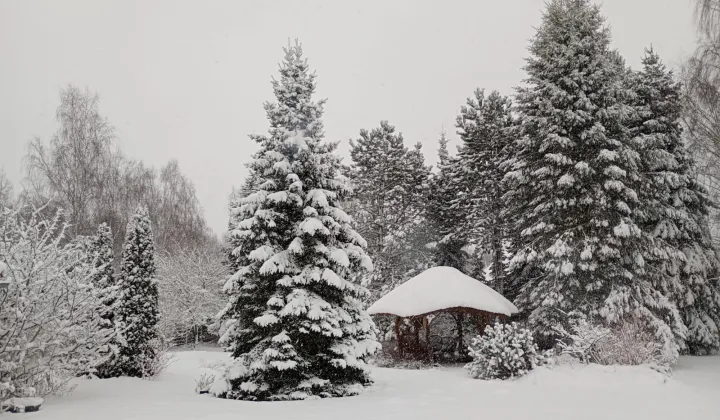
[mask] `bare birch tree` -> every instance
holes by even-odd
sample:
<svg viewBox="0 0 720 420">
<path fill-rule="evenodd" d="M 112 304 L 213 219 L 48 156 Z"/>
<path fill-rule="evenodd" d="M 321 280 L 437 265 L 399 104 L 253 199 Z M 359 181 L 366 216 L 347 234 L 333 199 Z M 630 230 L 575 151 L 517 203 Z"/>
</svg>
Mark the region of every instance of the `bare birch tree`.
<svg viewBox="0 0 720 420">
<path fill-rule="evenodd" d="M 3 168 L 0 167 L 0 208 L 4 206 L 8 206 L 11 201 L 13 197 L 13 187 L 11 182 L 8 178 Z"/>
<path fill-rule="evenodd" d="M 59 124 L 58 130 L 47 143 L 38 138 L 31 140 L 26 160 L 27 168 L 24 197 L 31 205 L 43 206 L 49 202 L 48 211 L 60 208 L 64 210 L 71 228 L 67 233 L 69 239 L 94 232 L 100 223 L 108 223 L 116 235 L 114 239 L 116 253 L 119 253 L 123 238 L 118 233 L 123 232 L 129 216 L 138 205 L 146 205 L 156 228 L 157 248 L 162 251 L 185 246 L 190 242 L 195 246 L 208 241 L 211 236 L 192 182 L 182 173 L 178 161 L 172 160 L 158 171 L 140 161 L 130 160 L 122 154 L 117 145 L 115 130 L 99 110 L 99 96 L 95 93 L 72 86 L 62 89 L 56 116 Z"/>
<path fill-rule="evenodd" d="M 29 185 L 36 195 L 51 194 L 45 199 L 57 201 L 56 205 L 65 209 L 69 218 L 71 236 L 93 232 L 95 228 L 93 213 L 97 211 L 97 200 L 102 189 L 108 186 L 106 175 L 113 160 L 115 134 L 114 129 L 99 112 L 99 96 L 87 90 L 82 90 L 74 86 L 69 86 L 61 91 L 60 104 L 55 115 L 60 126 L 47 145 L 37 138 L 30 142 L 27 163 Z"/>
<path fill-rule="evenodd" d="M 683 120 L 685 127 L 685 139 L 697 163 L 697 170 L 710 194 L 716 201 L 720 198 L 720 33 L 720 0 L 696 0 L 696 17 L 698 28 L 698 46 L 694 54 L 685 64 L 683 68 L 684 96 L 684 111 Z M 716 214 L 712 223 L 714 230 L 718 229 L 720 222 Z"/>
</svg>

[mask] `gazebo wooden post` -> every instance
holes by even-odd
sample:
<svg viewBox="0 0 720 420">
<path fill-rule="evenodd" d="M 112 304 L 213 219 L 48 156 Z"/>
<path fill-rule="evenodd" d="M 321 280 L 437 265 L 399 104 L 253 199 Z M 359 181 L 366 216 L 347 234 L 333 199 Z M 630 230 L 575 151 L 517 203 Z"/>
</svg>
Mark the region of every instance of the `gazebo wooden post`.
<svg viewBox="0 0 720 420">
<path fill-rule="evenodd" d="M 417 317 L 413 317 L 412 320 L 412 324 L 414 332 L 415 343 L 415 347 L 414 351 L 417 352 L 421 349 L 420 342 L 420 327 L 422 323 L 422 321 Z"/>
<path fill-rule="evenodd" d="M 474 318 L 475 318 L 477 333 L 481 335 L 484 333 L 485 322 L 485 318 L 484 320 L 486 314 L 483 312 L 477 312 Z"/>
<path fill-rule="evenodd" d="M 458 330 L 458 334 L 457 339 L 458 339 L 457 346 L 457 350 L 458 354 L 462 353 L 463 349 L 463 343 L 464 339 L 463 332 L 463 313 L 461 309 L 456 311 L 457 318 L 456 319 L 456 325 Z"/>
<path fill-rule="evenodd" d="M 432 351 L 430 343 L 430 325 L 427 315 L 423 316 L 423 321 L 425 332 L 426 349 L 428 354 L 428 358 L 431 362 L 432 360 Z"/>
<path fill-rule="evenodd" d="M 395 318 L 395 324 L 394 326 L 396 339 L 398 347 L 398 353 L 401 358 L 402 358 L 403 354 L 403 349 L 401 336 L 400 331 L 401 316 L 400 318 L 399 316 Z"/>
</svg>

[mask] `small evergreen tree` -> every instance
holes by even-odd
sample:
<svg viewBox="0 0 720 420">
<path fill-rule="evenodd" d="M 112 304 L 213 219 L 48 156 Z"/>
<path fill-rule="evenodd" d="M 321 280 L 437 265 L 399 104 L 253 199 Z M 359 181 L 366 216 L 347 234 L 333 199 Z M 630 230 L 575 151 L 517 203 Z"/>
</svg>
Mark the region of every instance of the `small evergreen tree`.
<svg viewBox="0 0 720 420">
<path fill-rule="evenodd" d="M 529 323 L 543 333 L 551 333 L 552 327 L 563 321 L 563 313 L 577 311 L 606 324 L 614 324 L 635 320 L 649 329 L 668 350 L 676 355 L 685 330 L 676 307 L 668 297 L 656 289 L 645 271 L 645 258 L 651 245 L 636 222 L 643 207 L 637 192 L 643 187 L 638 153 L 632 144 L 627 126 L 630 111 L 627 101 L 631 94 L 623 88 L 624 69 L 617 55 L 609 50 L 610 34 L 598 7 L 585 0 L 553 0 L 548 4 L 542 23 L 530 47 L 531 56 L 527 61 L 528 78 L 524 87 L 518 89 L 516 101 L 523 137 L 519 143 L 520 151 L 506 177 L 512 184 L 506 196 L 518 237 L 510 268 L 527 271 L 528 263 L 536 270 L 526 278 L 516 303 L 529 314 Z"/>
<path fill-rule="evenodd" d="M 552 361 L 549 352 L 548 354 L 540 352 L 535 342 L 531 331 L 514 322 L 507 324 L 497 323 L 486 327 L 483 335 L 476 336 L 469 348 L 470 356 L 474 359 L 464 367 L 475 379 L 505 379 L 522 376 L 540 366 L 546 365 Z"/>
<path fill-rule="evenodd" d="M 682 111 L 680 85 L 651 48 L 642 60 L 643 68 L 629 77 L 634 93 L 635 119 L 632 126 L 632 133 L 640 153 L 644 177 L 648 180 L 640 195 L 644 203 L 640 226 L 651 236 L 654 246 L 648 260 L 656 287 L 674 300 L 678 307 L 688 330 L 686 339 L 687 351 L 694 354 L 704 354 L 720 348 L 720 295 L 713 279 L 717 277 L 720 264 L 713 248 L 708 225 L 708 212 L 710 205 L 706 192 L 694 178 L 693 162 L 682 141 L 680 120 Z"/>
<path fill-rule="evenodd" d="M 155 262 L 153 234 L 147 208 L 141 205 L 132 216 L 127 226 L 125 239 L 117 285 L 117 299 L 114 306 L 114 320 L 118 336 L 118 353 L 102 368 L 103 376 L 110 377 L 119 376 L 142 377 L 150 376 L 154 373 L 148 371 L 158 356 L 158 350 L 156 345 L 158 316 L 158 288 L 155 276 Z"/>
<path fill-rule="evenodd" d="M 328 397 L 358 394 L 370 381 L 366 358 L 378 349 L 373 322 L 364 310 L 361 300 L 368 294 L 360 279 L 373 266 L 365 251 L 366 241 L 353 229 L 353 220 L 338 205 L 350 193 L 340 176 L 340 158 L 334 153 L 338 144 L 324 141 L 321 117 L 324 101 L 314 102 L 315 78 L 302 54 L 301 46 L 297 44 L 285 49 L 285 59 L 280 67 L 280 79 L 272 82 L 277 102 L 264 105 L 271 125 L 268 136 L 251 136 L 262 147 L 249 167 L 258 175 L 258 190 L 239 201 L 233 211 L 238 221 L 232 235 L 238 245 L 233 252 L 239 268 L 224 286 L 230 300 L 221 316 L 227 327 L 222 339 L 236 361 L 211 392 L 220 397 L 253 400 L 277 400 L 302 399 L 313 396 Z"/>
</svg>

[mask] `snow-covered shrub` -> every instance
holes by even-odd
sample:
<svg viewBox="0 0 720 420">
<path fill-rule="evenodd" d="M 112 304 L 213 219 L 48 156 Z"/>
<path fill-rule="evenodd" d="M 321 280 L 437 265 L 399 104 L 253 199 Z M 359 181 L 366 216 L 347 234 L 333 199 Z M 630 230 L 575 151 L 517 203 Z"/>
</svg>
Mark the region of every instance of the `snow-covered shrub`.
<svg viewBox="0 0 720 420">
<path fill-rule="evenodd" d="M 675 360 L 673 349 L 663 347 L 662 343 L 655 339 L 652 334 L 637 321 L 626 321 L 612 328 L 591 322 L 583 317 L 573 317 L 568 320 L 569 327 L 557 326 L 555 330 L 559 337 L 557 344 L 561 354 L 570 356 L 583 363 L 595 363 L 603 365 L 640 365 L 644 364 L 666 366 L 672 364 Z"/>
<path fill-rule="evenodd" d="M 168 350 L 168 345 L 159 338 L 154 338 L 149 341 L 148 345 L 152 350 L 147 353 L 147 357 L 143 358 L 142 374 L 141 377 L 149 379 L 155 378 L 164 371 L 173 362 L 173 355 Z"/>
<path fill-rule="evenodd" d="M 196 381 L 196 385 L 195 392 L 199 394 L 204 394 L 208 393 L 212 385 L 215 381 L 215 375 L 208 373 L 203 373 Z"/>
<path fill-rule="evenodd" d="M 560 338 L 557 343 L 561 355 L 569 356 L 583 363 L 596 363 L 604 357 L 600 354 L 605 347 L 607 342 L 612 333 L 610 329 L 601 325 L 588 322 L 584 317 L 569 320 L 569 328 L 567 329 L 561 325 L 555 327 L 555 331 L 559 334 Z"/>
<path fill-rule="evenodd" d="M 0 212 L 0 258 L 7 267 L 5 277 L 8 287 L 0 296 L 0 401 L 13 397 L 29 397 L 59 394 L 70 390 L 69 380 L 79 374 L 92 372 L 107 352 L 108 330 L 102 328 L 100 292 L 91 283 L 96 269 L 77 242 L 67 242 L 63 235 L 67 226 L 60 222 L 60 214 L 51 220 L 42 220 L 42 209 L 5 209 Z"/>
<path fill-rule="evenodd" d="M 485 379 L 505 379 L 524 375 L 534 368 L 551 362 L 549 354 L 540 352 L 534 341 L 531 331 L 513 322 L 509 324 L 502 324 L 498 323 L 493 326 L 487 326 L 483 335 L 475 337 L 469 349 L 470 354 L 473 358 L 472 362 L 468 363 L 465 367 L 474 378 Z"/>
</svg>

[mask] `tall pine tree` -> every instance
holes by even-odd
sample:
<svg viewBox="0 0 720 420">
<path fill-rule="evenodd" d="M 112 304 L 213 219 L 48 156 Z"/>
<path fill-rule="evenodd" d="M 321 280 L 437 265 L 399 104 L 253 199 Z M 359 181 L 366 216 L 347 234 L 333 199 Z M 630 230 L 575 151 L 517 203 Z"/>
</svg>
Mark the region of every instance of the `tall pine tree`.
<svg viewBox="0 0 720 420">
<path fill-rule="evenodd" d="M 717 277 L 720 264 L 712 244 L 708 224 L 709 203 L 706 192 L 694 177 L 693 162 L 682 141 L 680 120 L 682 111 L 680 85 L 651 48 L 646 51 L 641 70 L 631 75 L 630 80 L 634 93 L 635 119 L 632 125 L 632 134 L 640 151 L 643 173 L 647 181 L 640 195 L 644 203 L 640 226 L 651 236 L 654 245 L 648 258 L 649 272 L 657 288 L 672 298 L 677 305 L 687 328 L 686 351 L 695 354 L 704 354 L 720 348 L 720 295 L 717 288 Z"/>
<path fill-rule="evenodd" d="M 233 252 L 239 268 L 224 287 L 230 299 L 221 316 L 229 327 L 221 339 L 230 349 L 236 361 L 223 378 L 225 389 L 215 387 L 214 393 L 220 397 L 251 400 L 282 400 L 354 395 L 371 382 L 366 359 L 380 347 L 375 338 L 375 326 L 360 302 L 368 293 L 360 280 L 373 265 L 365 252 L 366 241 L 353 229 L 353 220 L 338 205 L 350 193 L 340 176 L 341 162 L 335 151 L 338 143 L 323 140 L 322 116 L 324 101 L 312 101 L 316 79 L 302 55 L 301 45 L 297 44 L 285 49 L 285 58 L 280 67 L 280 79 L 272 82 L 276 102 L 264 105 L 271 128 L 267 136 L 251 136 L 261 147 L 250 167 L 258 176 L 257 190 L 240 201 L 233 211 L 238 221 L 232 234 L 238 245 Z"/>
<path fill-rule="evenodd" d="M 466 220 L 463 210 L 456 205 L 455 201 L 462 192 L 462 187 L 460 171 L 461 160 L 456 156 L 451 156 L 447 148 L 448 139 L 443 131 L 439 139 L 438 156 L 439 160 L 437 172 L 430 177 L 426 198 L 425 217 L 432 235 L 434 265 L 449 266 L 471 275 L 477 275 L 470 267 L 471 263 L 471 256 L 467 251 L 468 240 L 466 233 L 457 228 L 458 223 Z"/>
<path fill-rule="evenodd" d="M 127 226 L 125 240 L 121 258 L 120 271 L 117 281 L 117 299 L 114 306 L 114 320 L 119 337 L 117 353 L 104 368 L 105 376 L 118 376 L 145 377 L 153 373 L 149 371 L 156 359 L 158 349 L 154 342 L 157 337 L 158 309 L 158 290 L 155 275 L 154 242 L 150 219 L 147 208 L 141 205 L 132 216 Z"/>
<path fill-rule="evenodd" d="M 374 297 L 381 295 L 408 279 L 422 259 L 424 248 L 416 243 L 421 229 L 424 201 L 430 170 L 424 163 L 424 157 L 419 144 L 412 149 L 406 147 L 401 133 L 395 133 L 395 128 L 386 121 L 382 121 L 379 128 L 368 130 L 361 130 L 359 139 L 352 141 L 350 153 L 353 160 L 347 174 L 353 185 L 354 210 L 352 214 L 358 223 L 358 231 L 368 243 L 368 252 L 373 260 L 375 268 L 373 275 L 372 288 Z"/>
<path fill-rule="evenodd" d="M 508 149 L 512 145 L 513 139 L 511 130 L 514 126 L 510 99 L 502 96 L 496 90 L 486 97 L 483 90 L 478 89 L 462 108 L 457 120 L 458 133 L 463 143 L 459 156 L 459 182 L 462 186 L 462 193 L 453 202 L 464 218 L 459 221 L 457 228 L 468 236 L 470 242 L 479 247 L 483 253 L 490 255 L 490 262 L 484 274 L 485 278 L 492 279 L 492 286 L 500 293 L 504 293 L 504 244 L 506 236 L 502 214 L 504 207 L 501 199 L 504 193 L 504 172 L 503 163 L 507 158 Z"/>
<path fill-rule="evenodd" d="M 617 54 L 610 51 L 610 34 L 598 7 L 585 0 L 552 0 L 544 13 L 542 23 L 530 46 L 531 57 L 527 59 L 525 86 L 518 89 L 516 101 L 523 137 L 507 178 L 512 184 L 506 196 L 510 214 L 516 222 L 517 244 L 510 268 L 522 268 L 526 276 L 517 303 L 529 316 L 529 322 L 541 331 L 548 332 L 570 312 L 577 311 L 607 325 L 633 321 L 643 325 L 662 341 L 669 353 L 676 356 L 685 331 L 676 307 L 667 296 L 655 289 L 645 270 L 645 258 L 651 245 L 636 222 L 642 206 L 638 194 L 642 181 L 639 154 L 632 145 L 628 128 L 630 109 L 626 102 L 630 96 L 623 86 L 622 80 L 625 69 L 620 65 Z"/>
</svg>

